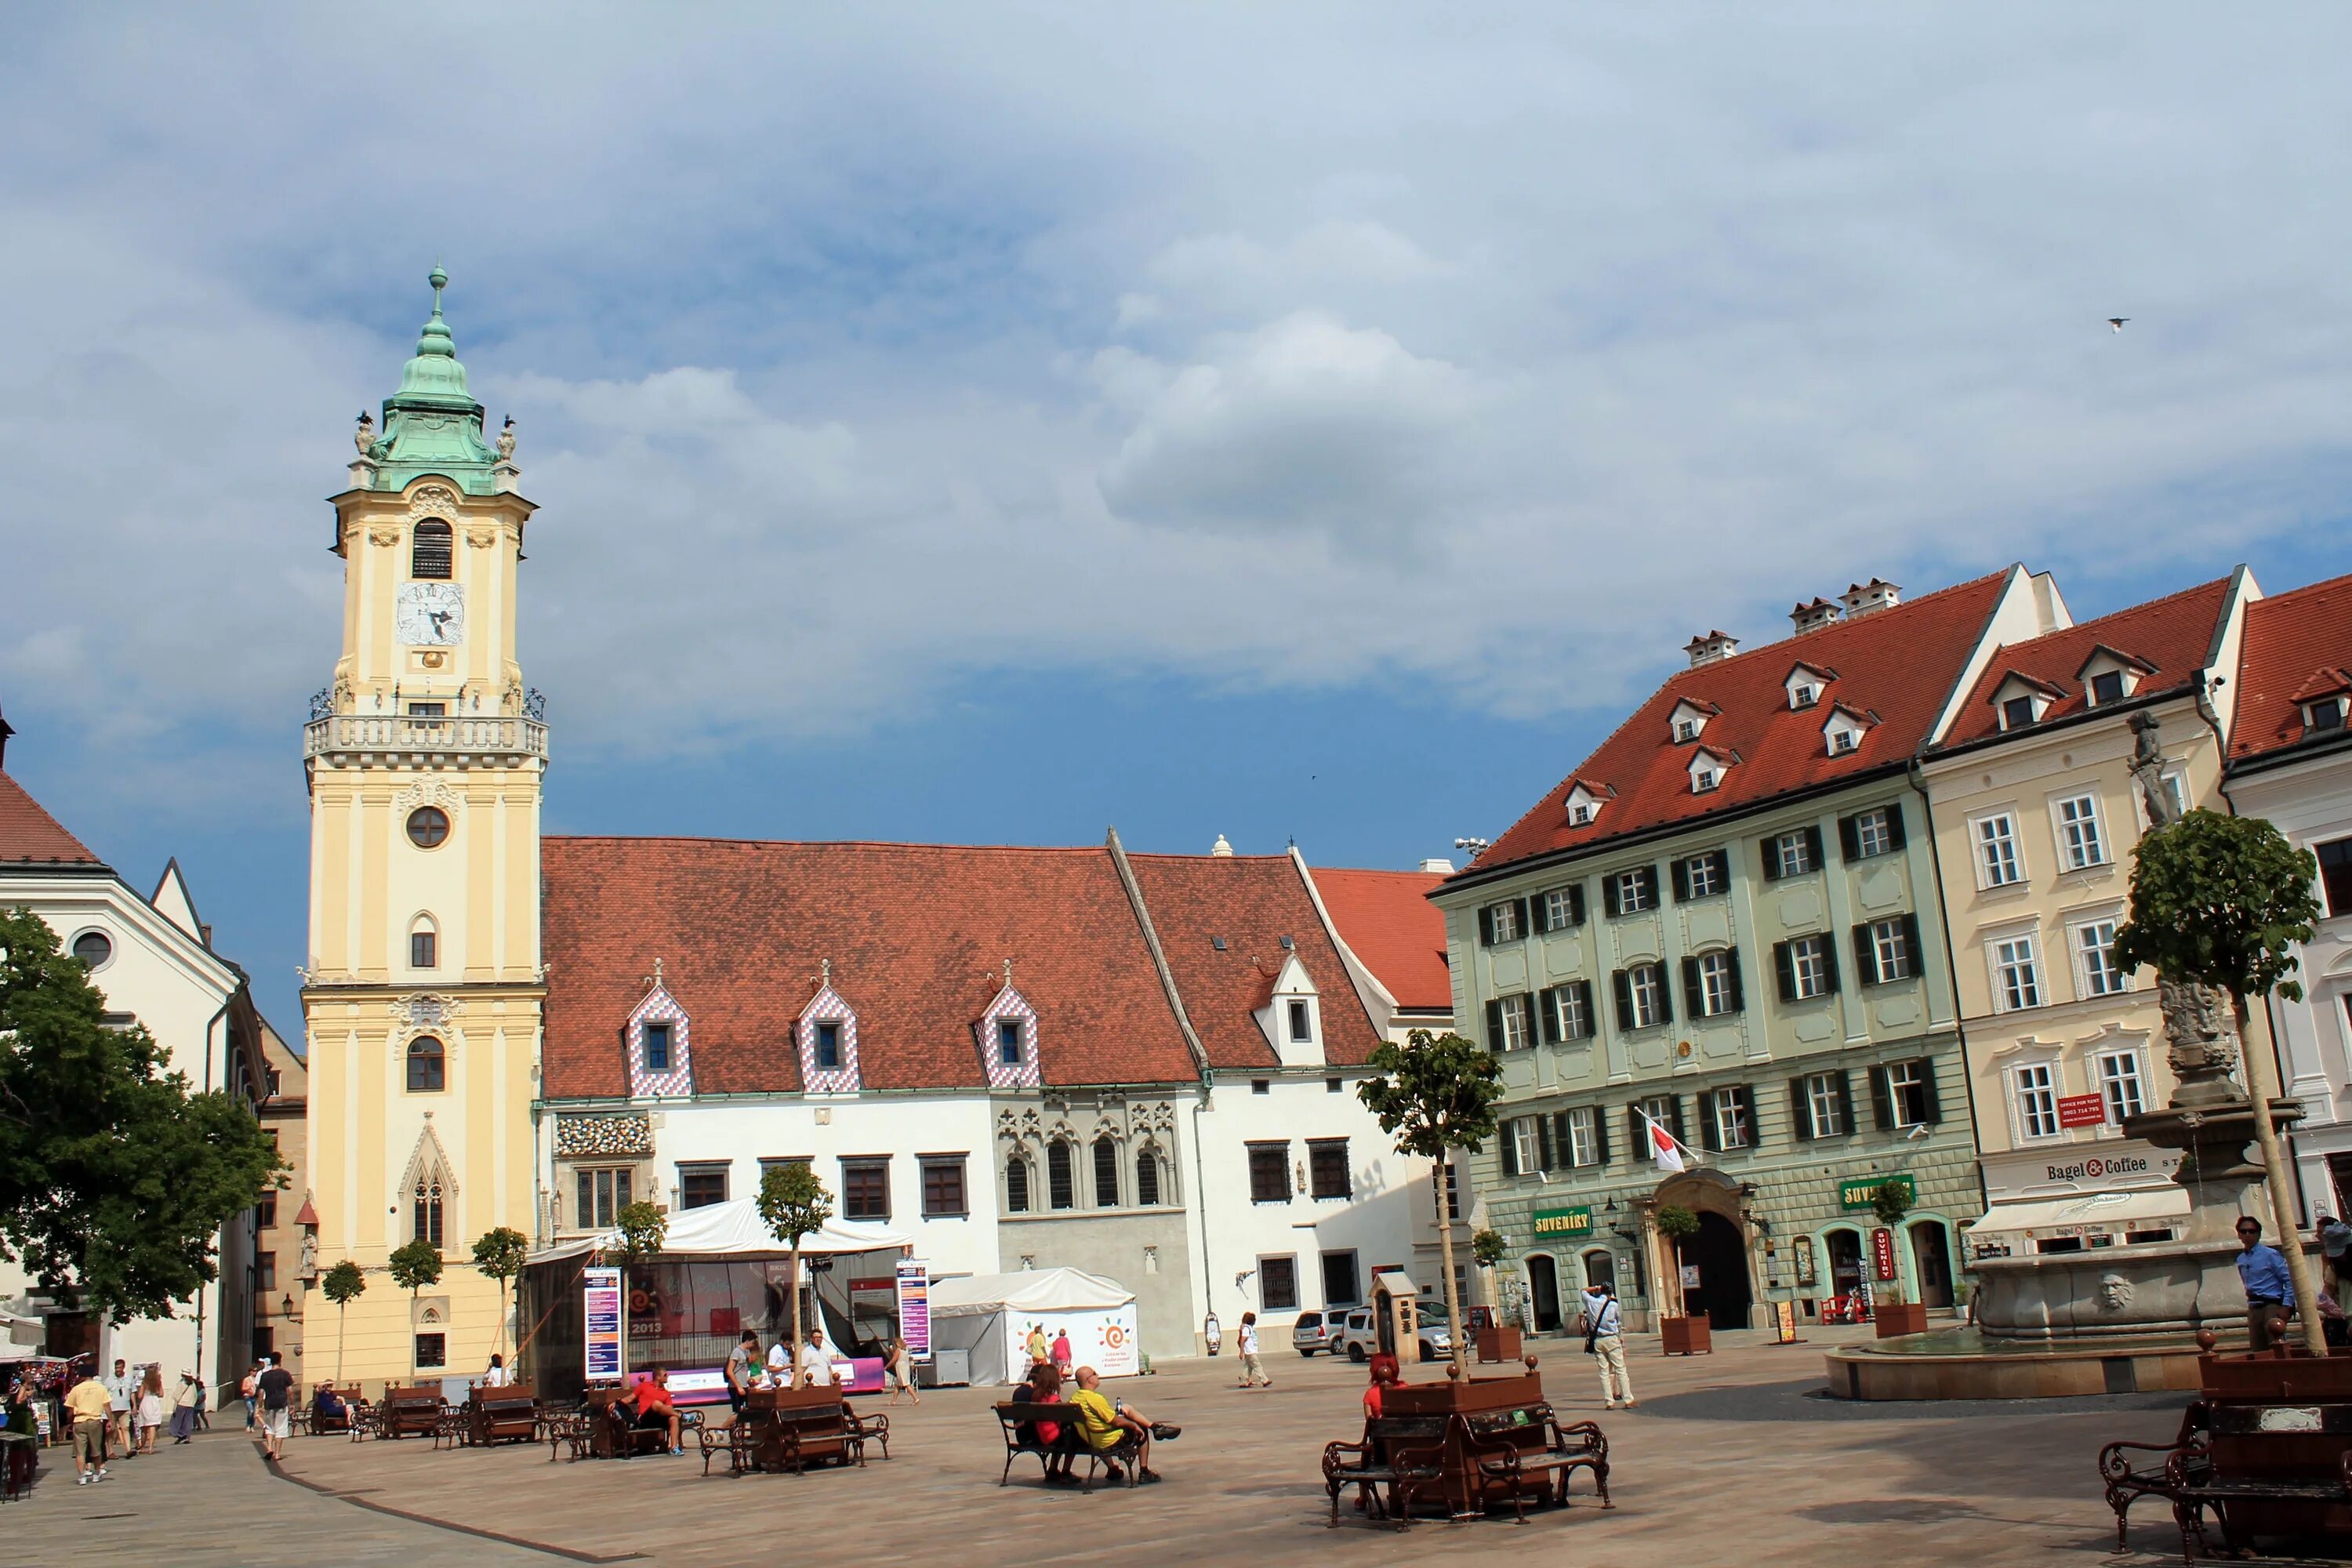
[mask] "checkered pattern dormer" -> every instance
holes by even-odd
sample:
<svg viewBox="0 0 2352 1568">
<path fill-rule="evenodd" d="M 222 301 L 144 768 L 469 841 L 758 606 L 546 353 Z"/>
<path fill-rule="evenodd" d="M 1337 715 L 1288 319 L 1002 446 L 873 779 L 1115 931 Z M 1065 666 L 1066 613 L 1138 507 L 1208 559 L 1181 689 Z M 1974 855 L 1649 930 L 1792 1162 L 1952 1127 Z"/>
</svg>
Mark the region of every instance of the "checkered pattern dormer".
<svg viewBox="0 0 2352 1568">
<path fill-rule="evenodd" d="M 992 1089 L 1034 1089 L 1041 1086 L 1036 1011 L 1009 983 L 1001 989 L 973 1027 L 988 1086 Z M 1008 1047 L 1013 1046 L 1017 1033 L 1017 1061 L 1007 1061 Z"/>
<path fill-rule="evenodd" d="M 688 1015 L 663 984 L 656 982 L 631 1014 L 624 1032 L 632 1098 L 664 1098 L 689 1096 L 693 1091 Z M 667 1030 L 668 1054 L 667 1069 L 649 1063 L 647 1041 L 648 1027 Z"/>
<path fill-rule="evenodd" d="M 858 1029 L 856 1013 L 828 982 L 823 984 L 797 1020 L 795 1031 L 804 1092 L 811 1094 L 854 1093 L 860 1088 L 857 1051 Z M 827 1066 L 820 1059 L 828 1025 L 832 1030 L 833 1062 Z"/>
</svg>

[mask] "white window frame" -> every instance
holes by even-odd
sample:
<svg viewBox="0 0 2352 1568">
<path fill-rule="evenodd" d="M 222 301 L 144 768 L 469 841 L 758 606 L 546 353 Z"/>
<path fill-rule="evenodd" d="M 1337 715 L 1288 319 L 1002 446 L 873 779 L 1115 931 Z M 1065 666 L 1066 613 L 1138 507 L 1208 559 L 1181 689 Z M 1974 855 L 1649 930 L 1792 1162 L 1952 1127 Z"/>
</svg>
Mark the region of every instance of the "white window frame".
<svg viewBox="0 0 2352 1568">
<path fill-rule="evenodd" d="M 1710 1017 L 1723 1016 L 1732 1011 L 1733 996 L 1732 962 L 1727 951 L 1717 950 L 1696 956 L 1701 1016 Z"/>
<path fill-rule="evenodd" d="M 1526 992 L 1498 998 L 1503 1049 L 1515 1050 L 1528 1048 L 1534 1042 L 1532 997 Z"/>
<path fill-rule="evenodd" d="M 1812 874 L 1821 868 L 1809 863 L 1811 845 L 1808 837 L 1801 828 L 1775 836 L 1771 842 L 1771 851 L 1780 879 L 1784 879 Z"/>
<path fill-rule="evenodd" d="M 1920 972 L 1920 955 L 1912 951 L 1904 921 L 1896 918 L 1872 921 L 1868 929 L 1874 952 L 1874 969 L 1880 984 L 1889 984 L 1916 979 Z M 1892 973 L 1897 956 L 1902 960 L 1903 973 Z"/>
<path fill-rule="evenodd" d="M 2042 984 L 2038 932 L 2031 929 L 1990 935 L 1986 938 L 1986 952 L 1995 1012 L 2007 1013 L 2029 1010 L 2043 1005 L 2047 1000 Z"/>
<path fill-rule="evenodd" d="M 1718 787 L 1720 780 L 1719 771 L 1712 767 L 1696 767 L 1692 770 L 1691 782 L 1692 794 L 1709 793 Z"/>
<path fill-rule="evenodd" d="M 1906 1129 L 1926 1124 L 1925 1105 L 1929 1079 L 1930 1064 L 1924 1058 L 1913 1058 L 1887 1064 L 1885 1068 L 1885 1083 L 1895 1128 Z M 1915 1117 L 1907 1115 L 1902 1090 L 1915 1087 L 1920 1091 L 1921 1115 Z"/>
<path fill-rule="evenodd" d="M 1518 929 L 1518 904 L 1517 900 L 1506 900 L 1489 906 L 1488 914 L 1493 946 L 1522 940 L 1528 933 Z"/>
<path fill-rule="evenodd" d="M 1575 928 L 1576 922 L 1573 918 L 1575 910 L 1573 890 L 1566 887 L 1548 890 L 1539 896 L 1545 913 L 1545 928 L 1548 932 L 1557 932 Z"/>
<path fill-rule="evenodd" d="M 2003 1074 L 2010 1099 L 2014 1133 L 2021 1143 L 2048 1143 L 2062 1141 L 2065 1131 L 2060 1126 L 2057 1102 L 2063 1089 L 2056 1061 L 2043 1060 L 2012 1064 Z M 2046 1108 L 2046 1131 L 2034 1131 L 2036 1118 L 2029 1109 L 2038 1099 Z"/>
<path fill-rule="evenodd" d="M 1796 1000 L 1811 1000 L 1829 994 L 1830 939 L 1826 934 L 1813 933 L 1791 939 L 1790 949 L 1790 968 Z"/>
<path fill-rule="evenodd" d="M 1682 742 L 1696 741 L 1701 732 L 1701 725 L 1697 720 L 1690 718 L 1681 718 L 1675 721 L 1674 728 L 1675 742 Z"/>
<path fill-rule="evenodd" d="M 1819 1073 L 1806 1076 L 1804 1083 L 1811 1124 L 1815 1138 L 1846 1135 L 1853 1130 L 1845 1124 L 1845 1102 L 1841 1091 L 1840 1074 Z"/>
<path fill-rule="evenodd" d="M 1685 884 L 1692 898 L 1718 896 L 1728 890 L 1727 859 L 1720 860 L 1712 852 L 1686 858 L 1685 871 Z M 1706 879 L 1706 886 L 1701 885 L 1702 874 Z"/>
<path fill-rule="evenodd" d="M 1598 1111 L 1593 1106 L 1573 1108 L 1567 1112 L 1570 1162 L 1572 1166 L 1582 1167 L 1599 1163 Z"/>
<path fill-rule="evenodd" d="M 2143 1053 L 2136 1046 L 2096 1049 L 2092 1058 L 2091 1066 L 2111 1124 L 2119 1130 L 2126 1115 L 2144 1113 L 2147 1105 L 2147 1077 Z M 2126 1081 L 2130 1087 L 2131 1105 L 2127 1110 L 2118 1090 Z M 2120 1064 L 2125 1070 L 2118 1072 L 2110 1071 L 2115 1064 Z"/>
<path fill-rule="evenodd" d="M 2132 990 L 2131 975 L 2113 959 L 2112 946 L 2119 918 L 2112 913 L 2072 921 L 2068 925 L 2068 947 L 2074 964 L 2078 996 L 2085 1000 L 2118 994 Z M 2104 931 L 2105 942 L 2095 944 L 2089 939 Z M 2093 958 L 2096 957 L 2105 968 L 2094 968 Z"/>
<path fill-rule="evenodd" d="M 1562 1044 L 1592 1038 L 1595 1030 L 1589 1005 L 1589 989 L 1576 985 L 1563 984 L 1553 991 L 1556 1019 L 1560 1026 Z"/>
<path fill-rule="evenodd" d="M 1628 994 L 1632 1015 L 1631 1027 L 1637 1029 L 1657 1026 L 1664 1021 L 1665 971 L 1663 963 L 1645 962 L 1629 965 L 1627 972 Z"/>
<path fill-rule="evenodd" d="M 2082 790 L 2051 798 L 2050 806 L 2054 838 L 2062 870 L 2069 872 L 2099 868 L 2111 864 L 2112 859 L 2095 792 Z"/>
<path fill-rule="evenodd" d="M 1858 813 L 1853 823 L 1857 858 L 1867 858 L 1891 853 L 1894 846 L 1890 810 L 1885 806 Z"/>
<path fill-rule="evenodd" d="M 1717 1149 L 1725 1152 L 1745 1150 L 1753 1146 L 1753 1129 L 1736 1088 L 1719 1088 L 1710 1092 L 1709 1110 L 1715 1121 Z"/>
<path fill-rule="evenodd" d="M 2023 884 L 2028 876 L 2014 811 L 2003 810 L 1969 818 L 1971 859 L 1980 891 Z M 1998 875 L 2006 869 L 2008 876 Z"/>
<path fill-rule="evenodd" d="M 1647 901 L 1649 895 L 1649 880 L 1643 876 L 1643 868 L 1634 868 L 1611 874 L 1617 881 L 1617 908 L 1619 914 L 1623 915 L 1653 911 L 1657 906 L 1654 902 Z"/>
<path fill-rule="evenodd" d="M 1540 1152 L 1534 1117 L 1529 1116 L 1513 1119 L 1511 1130 L 1518 1171 L 1522 1175 L 1532 1174 L 1540 1169 Z"/>
</svg>

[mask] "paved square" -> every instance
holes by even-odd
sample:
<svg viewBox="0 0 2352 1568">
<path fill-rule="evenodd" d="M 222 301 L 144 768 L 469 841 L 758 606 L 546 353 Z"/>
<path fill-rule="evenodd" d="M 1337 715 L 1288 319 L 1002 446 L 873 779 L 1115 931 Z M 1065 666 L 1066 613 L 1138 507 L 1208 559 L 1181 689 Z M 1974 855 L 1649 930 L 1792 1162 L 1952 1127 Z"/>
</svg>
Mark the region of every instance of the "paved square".
<svg viewBox="0 0 2352 1568">
<path fill-rule="evenodd" d="M 770 1559 L 830 1563 L 927 1558 L 957 1565 L 1099 1560 L 1107 1550 L 1156 1563 L 1318 1561 L 1406 1564 L 1503 1552 L 1559 1552 L 1583 1568 L 1730 1560 L 1748 1568 L 1861 1563 L 2024 1564 L 2177 1562 L 2169 1517 L 2150 1508 L 2136 1522 L 2130 1556 L 2112 1558 L 2113 1526 L 2094 1472 L 2098 1445 L 2112 1438 L 2167 1439 L 2177 1426 L 2180 1395 L 1956 1405 L 1850 1405 L 1817 1397 L 1822 1346 L 1854 1331 L 1830 1330 L 1790 1349 L 1727 1332 L 1713 1357 L 1663 1360 L 1653 1340 L 1635 1341 L 1639 1411 L 1601 1415 L 1591 1367 L 1573 1340 L 1538 1342 L 1549 1390 L 1564 1414 L 1600 1418 L 1611 1440 L 1616 1507 L 1455 1525 L 1431 1520 L 1401 1535 L 1356 1522 L 1329 1531 L 1318 1465 L 1323 1441 L 1357 1435 L 1361 1368 L 1320 1358 L 1269 1357 L 1277 1386 L 1248 1394 L 1234 1389 L 1231 1361 L 1181 1363 L 1118 1392 L 1185 1433 L 1159 1455 L 1166 1483 L 1139 1489 L 1043 1490 L 1026 1457 L 1000 1490 L 1003 1451 L 986 1389 L 939 1390 L 893 1412 L 895 1458 L 857 1471 L 703 1479 L 698 1458 L 551 1464 L 545 1445 L 481 1452 L 320 1437 L 290 1445 L 286 1480 L 270 1477 L 242 1442 L 226 1435 L 131 1466 L 110 1488 L 79 1491 L 50 1473 L 34 1499 L 0 1515 L 21 1563 L 60 1562 L 95 1551 L 196 1564 L 410 1561 L 484 1567 L 532 1561 L 629 1561 L 687 1568 Z M 433 1525 L 432 1520 L 553 1550 L 559 1556 Z"/>
</svg>

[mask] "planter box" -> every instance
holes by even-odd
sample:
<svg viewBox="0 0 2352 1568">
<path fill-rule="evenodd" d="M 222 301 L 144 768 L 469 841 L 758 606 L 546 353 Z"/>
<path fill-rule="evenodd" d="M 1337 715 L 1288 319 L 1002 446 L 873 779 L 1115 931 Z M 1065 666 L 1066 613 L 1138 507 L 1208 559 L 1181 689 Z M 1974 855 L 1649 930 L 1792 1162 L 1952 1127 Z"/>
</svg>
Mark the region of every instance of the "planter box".
<svg viewBox="0 0 2352 1568">
<path fill-rule="evenodd" d="M 1544 1402 L 1539 1376 L 1531 1370 L 1514 1375 L 1442 1380 L 1393 1386 L 1383 1394 L 1383 1415 L 1400 1416 L 1474 1414 L 1533 1405 Z"/>
<path fill-rule="evenodd" d="M 1659 1321 L 1663 1353 L 1669 1355 L 1679 1354 L 1711 1353 L 1711 1320 L 1705 1314 L 1685 1317 L 1665 1317 Z"/>
<path fill-rule="evenodd" d="M 2200 1359 L 2200 1386 L 2206 1399 L 2239 1402 L 2352 1401 L 2352 1354 L 2340 1348 L 2323 1360 L 2300 1352 L 2283 1359 L 2268 1353 L 2202 1355 Z"/>
<path fill-rule="evenodd" d="M 1876 1337 L 1883 1339 L 1927 1332 L 1927 1310 L 1923 1303 L 1889 1302 L 1876 1307 L 1874 1317 Z"/>
<path fill-rule="evenodd" d="M 1515 1327 L 1496 1327 L 1478 1330 L 1475 1338 L 1475 1353 L 1480 1363 L 1517 1362 L 1522 1355 L 1522 1331 Z"/>
</svg>

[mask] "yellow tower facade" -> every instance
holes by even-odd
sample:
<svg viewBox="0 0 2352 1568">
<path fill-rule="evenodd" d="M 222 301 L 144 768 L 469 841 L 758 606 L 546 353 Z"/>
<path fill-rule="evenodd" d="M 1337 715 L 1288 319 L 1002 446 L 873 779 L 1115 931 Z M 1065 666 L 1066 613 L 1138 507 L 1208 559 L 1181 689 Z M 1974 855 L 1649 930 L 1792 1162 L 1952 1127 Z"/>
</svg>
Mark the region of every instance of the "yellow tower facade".
<svg viewBox="0 0 2352 1568">
<path fill-rule="evenodd" d="M 365 1271 L 366 1291 L 338 1314 L 323 1300 L 307 1364 L 312 1375 L 392 1382 L 480 1373 L 495 1349 L 514 1350 L 497 1285 L 472 1266 L 473 1241 L 497 1226 L 537 1237 L 531 1131 L 543 991 L 540 948 L 540 811 L 548 746 L 538 699 L 524 684 L 516 649 L 516 581 L 530 504 L 518 493 L 512 427 L 488 437 L 441 311 L 446 276 L 435 268 L 433 312 L 381 423 L 362 416 L 347 488 L 331 499 L 345 581 L 341 655 L 304 731 L 311 817 L 308 965 L 301 993 L 310 1058 L 308 1123 L 320 1273 L 348 1258 Z M 411 1293 L 390 1276 L 392 1254 L 420 1238 L 441 1255 L 441 1279 Z"/>
</svg>

